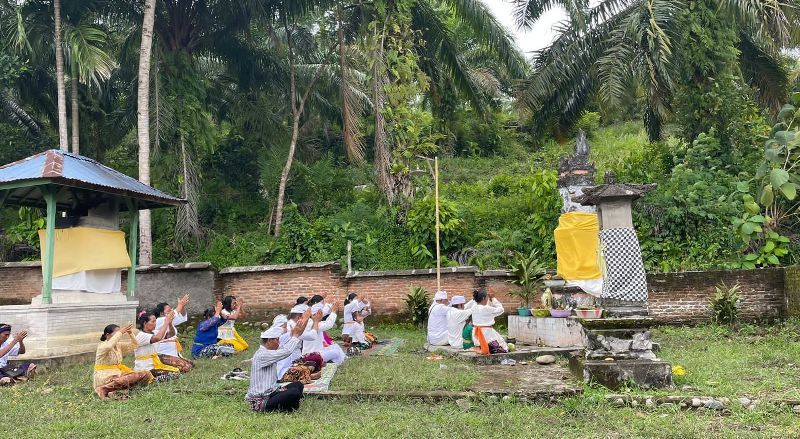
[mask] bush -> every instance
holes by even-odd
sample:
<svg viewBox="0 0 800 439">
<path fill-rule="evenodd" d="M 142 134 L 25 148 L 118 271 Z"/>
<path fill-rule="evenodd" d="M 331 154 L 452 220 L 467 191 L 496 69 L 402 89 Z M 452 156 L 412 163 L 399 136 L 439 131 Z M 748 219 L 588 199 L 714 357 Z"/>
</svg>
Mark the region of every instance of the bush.
<svg viewBox="0 0 800 439">
<path fill-rule="evenodd" d="M 721 283 L 715 287 L 715 296 L 710 303 L 713 311 L 712 321 L 717 324 L 728 325 L 732 325 L 737 322 L 739 310 L 738 306 L 740 299 L 739 293 L 740 291 L 740 286 L 738 283 L 732 287 L 727 287 L 725 283 Z"/>
<path fill-rule="evenodd" d="M 431 305 L 431 300 L 426 289 L 422 287 L 418 287 L 412 286 L 405 300 L 407 313 L 409 317 L 409 321 L 417 327 L 420 328 L 425 325 L 428 315 L 428 311 Z"/>
</svg>

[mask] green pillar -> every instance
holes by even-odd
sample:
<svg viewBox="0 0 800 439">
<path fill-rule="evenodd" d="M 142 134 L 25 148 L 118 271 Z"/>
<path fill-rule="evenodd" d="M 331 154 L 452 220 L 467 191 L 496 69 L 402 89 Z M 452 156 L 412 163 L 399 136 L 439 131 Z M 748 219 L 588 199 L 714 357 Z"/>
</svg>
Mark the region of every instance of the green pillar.
<svg viewBox="0 0 800 439">
<path fill-rule="evenodd" d="M 42 263 L 43 276 L 42 301 L 45 304 L 52 304 L 52 287 L 54 256 L 54 239 L 56 215 L 56 189 L 49 186 L 42 186 L 42 191 L 46 202 L 47 212 L 45 238 L 44 246 L 45 250 Z"/>
<path fill-rule="evenodd" d="M 138 204 L 136 200 L 128 199 L 127 201 L 130 218 L 130 226 L 128 244 L 129 257 L 131 261 L 131 265 L 129 269 L 127 279 L 128 283 L 127 290 L 127 298 L 133 298 L 135 294 L 136 280 L 136 272 L 138 249 L 138 227 L 139 223 Z"/>
</svg>

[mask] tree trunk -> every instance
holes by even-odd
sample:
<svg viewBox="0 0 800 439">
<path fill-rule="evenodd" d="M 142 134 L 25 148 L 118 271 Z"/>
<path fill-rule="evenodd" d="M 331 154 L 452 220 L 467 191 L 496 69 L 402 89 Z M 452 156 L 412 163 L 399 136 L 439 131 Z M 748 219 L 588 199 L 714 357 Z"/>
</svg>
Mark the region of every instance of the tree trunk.
<svg viewBox="0 0 800 439">
<path fill-rule="evenodd" d="M 150 185 L 150 146 L 149 123 L 149 76 L 156 0 L 144 0 L 144 13 L 142 29 L 138 75 L 137 106 L 137 125 L 139 180 L 146 184 Z M 139 264 L 148 265 L 152 263 L 151 215 L 149 210 L 141 210 L 140 215 L 139 228 L 140 232 L 139 259 Z"/>
<path fill-rule="evenodd" d="M 55 36 L 54 36 L 56 67 L 57 103 L 59 139 L 60 150 L 68 151 L 68 136 L 67 115 L 64 76 L 64 59 L 62 41 L 61 16 L 61 0 L 54 0 L 54 24 Z"/>
<path fill-rule="evenodd" d="M 80 154 L 79 139 L 80 132 L 79 129 L 79 104 L 78 77 L 77 64 L 72 63 L 71 86 L 71 102 L 72 146 L 72 153 L 76 154 Z"/>
<path fill-rule="evenodd" d="M 296 112 L 293 116 L 292 135 L 289 147 L 289 151 L 286 164 L 282 172 L 281 178 L 279 186 L 276 207 L 276 219 L 274 233 L 274 237 L 279 237 L 281 230 L 285 190 L 288 182 L 288 178 L 290 173 L 297 142 L 299 130 L 300 113 Z"/>
<path fill-rule="evenodd" d="M 386 134 L 385 121 L 382 111 L 385 103 L 385 93 L 384 89 L 385 73 L 383 63 L 383 48 L 381 42 L 381 47 L 377 48 L 373 68 L 373 77 L 372 84 L 375 126 L 374 129 L 374 163 L 378 187 L 385 196 L 391 206 L 395 200 L 392 178 L 390 172 L 391 158 L 391 154 Z"/>
</svg>

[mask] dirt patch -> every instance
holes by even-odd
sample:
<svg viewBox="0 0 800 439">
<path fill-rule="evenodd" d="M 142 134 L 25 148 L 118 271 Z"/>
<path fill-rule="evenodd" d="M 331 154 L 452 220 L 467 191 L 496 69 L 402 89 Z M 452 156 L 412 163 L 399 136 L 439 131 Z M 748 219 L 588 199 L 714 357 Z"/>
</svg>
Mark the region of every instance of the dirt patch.
<svg viewBox="0 0 800 439">
<path fill-rule="evenodd" d="M 561 396 L 576 395 L 582 393 L 582 387 L 571 376 L 568 368 L 560 364 L 540 365 L 535 363 L 523 364 L 518 363 L 514 365 L 482 365 L 477 367 L 481 375 L 478 381 L 470 390 L 482 393 L 523 396 L 524 397 Z"/>
</svg>

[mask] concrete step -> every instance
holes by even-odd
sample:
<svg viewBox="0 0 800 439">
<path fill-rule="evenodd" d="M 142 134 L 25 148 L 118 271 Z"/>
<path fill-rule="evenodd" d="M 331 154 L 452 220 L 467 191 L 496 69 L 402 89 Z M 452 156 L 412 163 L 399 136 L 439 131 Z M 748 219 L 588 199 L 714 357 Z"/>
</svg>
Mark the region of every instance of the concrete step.
<svg viewBox="0 0 800 439">
<path fill-rule="evenodd" d="M 543 347 L 528 345 L 518 345 L 514 352 L 503 354 L 496 354 L 482 355 L 474 351 L 466 351 L 448 346 L 435 346 L 425 345 L 427 351 L 464 359 L 479 364 L 496 364 L 500 363 L 505 359 L 512 359 L 516 361 L 532 361 L 537 357 L 543 355 L 551 355 L 569 358 L 571 354 L 584 352 L 584 347 L 580 346 L 562 347 Z"/>
</svg>

